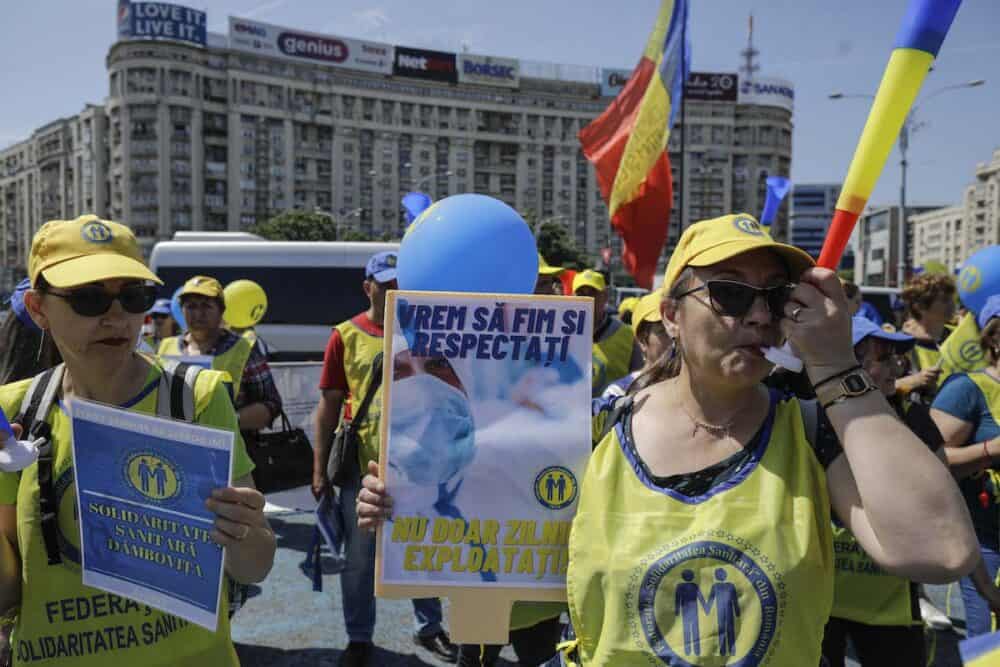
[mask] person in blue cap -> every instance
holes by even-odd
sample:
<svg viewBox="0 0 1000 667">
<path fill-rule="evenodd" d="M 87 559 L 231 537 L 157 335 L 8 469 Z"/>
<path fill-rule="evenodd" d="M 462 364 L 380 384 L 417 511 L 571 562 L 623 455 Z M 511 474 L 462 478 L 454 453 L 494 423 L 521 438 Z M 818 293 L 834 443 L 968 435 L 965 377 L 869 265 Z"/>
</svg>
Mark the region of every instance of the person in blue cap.
<svg viewBox="0 0 1000 667">
<path fill-rule="evenodd" d="M 152 308 L 148 313 L 152 321 L 152 331 L 145 341 L 155 350 L 159 349 L 160 341 L 177 335 L 181 332 L 178 324 L 174 319 L 171 310 L 171 300 L 166 298 L 156 300 Z"/>
<path fill-rule="evenodd" d="M 50 336 L 45 336 L 42 331 L 31 318 L 24 305 L 24 292 L 31 288 L 29 279 L 25 278 L 16 287 L 9 300 L 10 312 L 0 327 L 0 385 L 18 381 L 35 375 L 60 363 L 62 359 Z"/>
<path fill-rule="evenodd" d="M 934 399 L 931 413 L 944 438 L 947 463 L 957 477 L 974 525 L 989 579 L 994 581 L 1000 568 L 1000 483 L 1000 360 L 1000 293 L 990 297 L 978 314 L 977 323 L 980 330 L 979 346 L 969 343 L 962 346 L 961 355 L 984 355 L 990 364 L 981 371 L 952 375 L 945 382 Z M 991 605 L 977 590 L 973 578 L 965 577 L 961 583 L 968 637 L 991 632 Z"/>
<path fill-rule="evenodd" d="M 333 435 L 340 419 L 350 420 L 363 400 L 373 377 L 373 361 L 383 348 L 385 305 L 387 292 L 397 288 L 397 253 L 387 251 L 372 255 L 366 266 L 363 288 L 370 304 L 367 310 L 334 327 L 326 349 L 319 388 L 321 395 L 315 418 L 315 453 L 312 491 L 317 498 L 326 493 L 333 493 L 327 471 Z M 353 484 L 340 489 L 338 504 L 345 528 L 345 545 L 346 567 L 340 576 L 344 617 L 349 643 L 341 657 L 340 664 L 346 666 L 367 665 L 374 651 L 372 639 L 376 617 L 374 591 L 375 541 L 373 535 L 358 528 L 354 503 L 369 461 L 377 461 L 379 452 L 379 426 L 382 409 L 382 391 L 380 386 L 375 393 L 362 423 L 355 425 L 359 441 L 359 460 L 348 463 L 358 469 L 352 471 Z M 457 651 L 444 629 L 441 603 L 438 598 L 413 599 L 415 622 L 414 642 L 442 659 L 455 663 Z"/>
<path fill-rule="evenodd" d="M 922 666 L 926 661 L 918 585 L 904 578 L 888 574 L 876 565 L 850 532 L 834 518 L 835 562 L 834 601 L 830 619 L 824 631 L 823 653 L 829 667 L 844 667 L 847 639 L 852 641 L 862 667 L 893 664 Z M 904 358 L 917 342 L 913 336 L 888 331 L 861 314 L 852 317 L 852 339 L 856 358 L 905 423 L 929 448 L 940 456 L 943 439 L 924 404 L 911 401 L 896 392 L 895 383 L 904 369 Z"/>
</svg>

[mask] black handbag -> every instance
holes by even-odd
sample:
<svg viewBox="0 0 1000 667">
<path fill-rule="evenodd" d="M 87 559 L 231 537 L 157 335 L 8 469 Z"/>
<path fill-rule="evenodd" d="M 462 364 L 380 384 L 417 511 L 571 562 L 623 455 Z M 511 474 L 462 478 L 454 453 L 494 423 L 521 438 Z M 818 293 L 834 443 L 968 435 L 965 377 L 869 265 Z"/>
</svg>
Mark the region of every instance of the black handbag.
<svg viewBox="0 0 1000 667">
<path fill-rule="evenodd" d="M 305 432 L 299 428 L 293 428 L 283 409 L 280 414 L 282 429 L 276 432 L 244 434 L 248 452 L 256 467 L 253 472 L 254 482 L 258 490 L 265 494 L 305 486 L 311 484 L 314 458 L 313 449 Z"/>
<path fill-rule="evenodd" d="M 333 486 L 341 488 L 355 484 L 361 477 L 358 460 L 359 452 L 359 438 L 356 425 L 360 425 L 365 419 L 371 402 L 381 383 L 383 353 L 379 353 L 373 358 L 370 383 L 361 404 L 350 420 L 343 420 L 340 427 L 334 436 L 327 468 L 328 478 Z"/>
</svg>

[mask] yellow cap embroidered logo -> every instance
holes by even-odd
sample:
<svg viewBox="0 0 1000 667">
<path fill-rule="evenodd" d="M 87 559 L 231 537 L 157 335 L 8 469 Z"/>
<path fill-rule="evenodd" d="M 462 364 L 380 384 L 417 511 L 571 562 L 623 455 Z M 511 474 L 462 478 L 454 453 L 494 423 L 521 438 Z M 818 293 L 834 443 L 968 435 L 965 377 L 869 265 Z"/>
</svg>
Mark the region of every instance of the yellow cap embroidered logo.
<svg viewBox="0 0 1000 667">
<path fill-rule="evenodd" d="M 734 227 L 741 232 L 754 236 L 763 236 L 764 233 L 759 223 L 751 218 L 741 217 L 736 217 L 733 221 Z"/>
<path fill-rule="evenodd" d="M 100 221 L 96 220 L 86 223 L 81 230 L 81 235 L 84 240 L 91 243 L 107 243 L 111 242 L 113 238 L 113 234 L 111 230 L 107 225 Z"/>
</svg>

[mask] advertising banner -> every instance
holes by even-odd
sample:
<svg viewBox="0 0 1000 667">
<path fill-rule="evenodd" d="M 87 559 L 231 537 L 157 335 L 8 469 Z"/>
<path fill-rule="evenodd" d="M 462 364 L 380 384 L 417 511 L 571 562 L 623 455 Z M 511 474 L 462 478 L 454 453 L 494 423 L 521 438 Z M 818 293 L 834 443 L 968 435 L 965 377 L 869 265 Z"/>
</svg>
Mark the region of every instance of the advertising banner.
<svg viewBox="0 0 1000 667">
<path fill-rule="evenodd" d="M 458 83 L 456 55 L 451 53 L 396 46 L 393 73 L 398 76 L 403 76 L 449 83 Z"/>
<path fill-rule="evenodd" d="M 207 31 L 206 12 L 178 5 L 159 2 L 128 2 L 128 0 L 119 0 L 117 8 L 119 39 L 167 40 L 182 41 L 203 47 L 206 45 Z"/>
<path fill-rule="evenodd" d="M 739 87 L 738 103 L 780 107 L 792 113 L 794 105 L 794 88 L 792 83 L 784 79 L 761 77 L 750 81 L 742 81 Z"/>
<path fill-rule="evenodd" d="M 738 75 L 734 73 L 702 72 L 690 72 L 688 80 L 684 86 L 684 94 L 688 100 L 694 101 L 736 102 L 738 93 Z"/>
<path fill-rule="evenodd" d="M 612 68 L 601 68 L 601 93 L 602 97 L 614 97 L 619 94 L 631 75 L 633 70 Z"/>
<path fill-rule="evenodd" d="M 514 88 L 519 86 L 519 61 L 515 59 L 467 54 L 458 54 L 458 82 Z"/>
<path fill-rule="evenodd" d="M 234 438 L 233 432 L 129 412 L 80 399 L 70 400 L 83 583 L 131 599 L 214 631 L 217 627 L 223 576 L 223 549 L 210 538 L 215 516 L 204 506 L 213 489 L 229 486 Z"/>
<path fill-rule="evenodd" d="M 591 448 L 590 422 L 592 302 L 583 298 L 407 292 L 391 292 L 387 305 L 385 366 L 380 471 L 394 503 L 393 517 L 381 527 L 377 545 L 376 592 L 381 596 L 452 597 L 452 632 L 458 641 L 500 639 L 506 636 L 511 600 L 564 600 L 569 528 L 576 509 L 580 483 Z M 468 615 L 461 612 L 463 596 L 470 596 L 474 608 Z"/>
<path fill-rule="evenodd" d="M 303 62 L 328 65 L 381 74 L 391 74 L 393 67 L 393 47 L 388 44 L 314 33 L 302 30 L 274 25 L 237 17 L 229 17 L 229 36 L 230 48 L 266 56 L 282 58 Z"/>
</svg>

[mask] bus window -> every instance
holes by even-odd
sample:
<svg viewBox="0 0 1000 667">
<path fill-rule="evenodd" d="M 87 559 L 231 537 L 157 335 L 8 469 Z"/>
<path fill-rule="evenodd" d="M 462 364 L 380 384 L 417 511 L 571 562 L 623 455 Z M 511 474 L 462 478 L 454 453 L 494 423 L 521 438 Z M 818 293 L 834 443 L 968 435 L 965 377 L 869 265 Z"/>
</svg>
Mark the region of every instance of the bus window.
<svg viewBox="0 0 1000 667">
<path fill-rule="evenodd" d="M 261 285 L 268 297 L 268 308 L 261 324 L 304 325 L 319 325 L 332 326 L 350 318 L 370 306 L 363 290 L 364 267 L 242 267 L 220 266 L 203 267 L 183 266 L 160 266 L 157 273 L 164 282 L 161 292 L 161 297 L 170 298 L 179 286 L 192 276 L 203 275 L 214 277 L 224 285 L 238 279 L 250 279 Z"/>
</svg>

